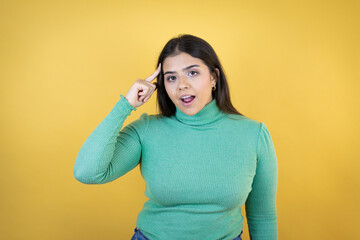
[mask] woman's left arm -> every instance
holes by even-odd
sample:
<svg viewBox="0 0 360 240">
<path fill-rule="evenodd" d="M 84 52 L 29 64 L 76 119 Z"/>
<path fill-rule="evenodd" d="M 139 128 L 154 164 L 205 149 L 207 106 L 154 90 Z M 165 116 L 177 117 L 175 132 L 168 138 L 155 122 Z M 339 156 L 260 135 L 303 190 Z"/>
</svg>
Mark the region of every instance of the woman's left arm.
<svg viewBox="0 0 360 240">
<path fill-rule="evenodd" d="M 250 192 L 245 204 L 246 214 L 250 237 L 251 240 L 278 240 L 278 226 L 277 219 L 276 198 L 278 178 L 278 166 L 276 152 L 269 132 L 264 123 L 260 122 L 260 132 L 258 137 L 257 150 L 257 164 L 256 173 L 252 185 L 252 191 Z"/>
</svg>

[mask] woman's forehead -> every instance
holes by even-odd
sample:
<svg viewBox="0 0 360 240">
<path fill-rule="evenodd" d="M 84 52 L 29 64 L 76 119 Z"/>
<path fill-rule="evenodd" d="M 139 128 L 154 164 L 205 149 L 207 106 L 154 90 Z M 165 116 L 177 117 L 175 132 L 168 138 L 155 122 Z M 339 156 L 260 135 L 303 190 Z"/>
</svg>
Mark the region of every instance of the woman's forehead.
<svg viewBox="0 0 360 240">
<path fill-rule="evenodd" d="M 189 54 L 184 52 L 180 52 L 182 53 L 173 56 L 169 56 L 166 58 L 165 59 L 163 63 L 163 70 L 178 71 L 182 70 L 185 67 L 192 65 L 197 65 L 200 67 L 204 67 L 205 65 L 203 61 L 201 59 L 193 57 Z"/>
</svg>

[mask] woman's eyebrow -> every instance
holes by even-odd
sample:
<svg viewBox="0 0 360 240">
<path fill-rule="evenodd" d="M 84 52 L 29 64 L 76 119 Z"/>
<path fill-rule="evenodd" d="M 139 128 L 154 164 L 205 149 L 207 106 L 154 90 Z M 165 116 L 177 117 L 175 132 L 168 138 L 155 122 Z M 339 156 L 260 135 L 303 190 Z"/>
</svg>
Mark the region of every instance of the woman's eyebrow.
<svg viewBox="0 0 360 240">
<path fill-rule="evenodd" d="M 199 65 L 195 64 L 196 65 L 191 65 L 184 68 L 183 71 L 187 70 L 188 69 L 194 67 L 201 67 Z M 173 71 L 168 71 L 164 73 L 164 75 L 173 73 L 177 73 Z"/>
</svg>

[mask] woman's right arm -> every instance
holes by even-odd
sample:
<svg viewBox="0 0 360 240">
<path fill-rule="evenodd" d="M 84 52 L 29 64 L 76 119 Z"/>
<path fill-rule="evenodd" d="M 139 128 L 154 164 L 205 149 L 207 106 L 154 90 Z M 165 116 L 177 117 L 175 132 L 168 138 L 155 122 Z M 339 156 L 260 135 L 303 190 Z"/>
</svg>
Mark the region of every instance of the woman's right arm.
<svg viewBox="0 0 360 240">
<path fill-rule="evenodd" d="M 121 94 L 121 99 L 117 102 L 115 106 L 111 111 L 89 136 L 81 148 L 76 159 L 73 171 L 74 177 L 79 181 L 86 184 L 103 184 L 114 180 L 122 176 L 137 166 L 141 157 L 141 143 L 148 126 L 148 115 L 145 113 L 141 115 L 139 119 L 129 124 L 120 131 L 128 115 L 130 115 L 132 110 L 136 111 L 136 108 L 144 104 L 151 96 L 156 89 L 156 83 L 151 83 L 162 69 L 160 63 L 157 70 L 145 80 L 137 79 L 128 92 L 125 97 Z"/>
<path fill-rule="evenodd" d="M 120 131 L 126 118 L 131 114 L 131 111 L 136 110 L 122 94 L 120 99 L 112 110 L 90 135 L 86 140 L 80 150 L 76 159 L 73 172 L 75 178 L 79 181 L 86 184 L 103 184 L 115 180 L 136 167 L 139 162 L 141 154 L 141 136 L 146 129 L 146 121 L 142 121 L 142 117 L 126 126 Z M 146 114 L 141 115 L 146 117 Z"/>
</svg>

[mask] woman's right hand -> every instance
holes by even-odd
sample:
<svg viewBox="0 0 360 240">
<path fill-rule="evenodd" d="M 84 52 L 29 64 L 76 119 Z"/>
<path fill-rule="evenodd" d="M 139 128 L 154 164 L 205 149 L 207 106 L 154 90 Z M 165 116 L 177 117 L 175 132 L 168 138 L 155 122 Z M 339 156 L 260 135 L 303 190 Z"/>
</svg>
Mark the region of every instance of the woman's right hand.
<svg viewBox="0 0 360 240">
<path fill-rule="evenodd" d="M 130 104 L 134 107 L 136 108 L 142 105 L 146 102 L 147 102 L 156 89 L 157 87 L 157 82 L 151 83 L 157 76 L 160 73 L 161 69 L 161 62 L 156 70 L 156 71 L 144 80 L 138 78 L 135 82 L 131 87 L 127 93 L 125 97 Z"/>
</svg>

